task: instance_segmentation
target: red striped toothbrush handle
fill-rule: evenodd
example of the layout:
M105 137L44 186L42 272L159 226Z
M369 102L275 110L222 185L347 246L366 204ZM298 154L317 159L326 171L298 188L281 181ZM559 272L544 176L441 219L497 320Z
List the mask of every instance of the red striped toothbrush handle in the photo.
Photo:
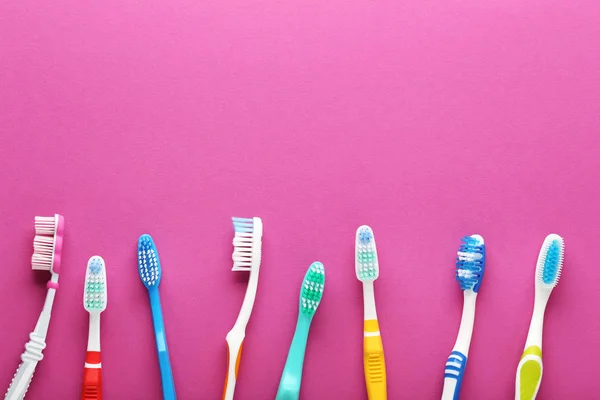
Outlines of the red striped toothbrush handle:
M102 400L102 378L101 359L99 351L88 351L86 356L81 400Z

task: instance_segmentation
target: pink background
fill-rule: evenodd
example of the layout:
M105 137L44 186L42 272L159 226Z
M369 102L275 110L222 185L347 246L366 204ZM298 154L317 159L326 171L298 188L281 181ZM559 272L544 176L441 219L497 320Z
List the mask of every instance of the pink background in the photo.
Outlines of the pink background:
M532 306L535 257L546 234L556 232L566 237L567 257L562 278L548 308L544 347L545 373L539 399L595 399L599 397L600 321L600 256L598 211L600 156L600 7L597 0L284 1L158 0L56 1L4 0L0 1L0 248L2 272L0 282L0 386L7 386L43 303L45 274L30 271L34 215L65 214L67 232L61 289L57 296L44 360L40 365L27 398L45 400L75 399L79 395L87 334L87 316L82 307L83 281L87 259L97 253L105 258L109 271L109 306L103 317L103 364L105 398L113 400L160 399L160 382L147 294L137 275L136 242L142 232L154 235L163 265L162 300L178 396L182 399L220 399L225 371L225 336L237 316L245 288L245 277L231 273L231 216L262 216L265 225L264 258L255 310L248 328L236 400L274 399L295 324L300 281L313 260L325 263L327 280L324 298L314 321L305 364L302 399L366 399L362 368L362 293L353 271L354 231L361 223L373 226L378 244L382 273L375 287L387 361L389 399L437 399L441 392L444 364L454 342L463 300L453 276L454 258L461 236L477 232L485 237L489 252L462 399L508 399L513 397L515 369L524 344Z

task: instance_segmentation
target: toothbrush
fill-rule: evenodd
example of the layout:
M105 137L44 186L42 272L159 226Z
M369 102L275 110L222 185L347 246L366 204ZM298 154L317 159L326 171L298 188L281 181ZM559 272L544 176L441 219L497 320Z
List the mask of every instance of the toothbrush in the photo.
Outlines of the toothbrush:
M535 399L539 390L543 372L542 353L542 334L545 309L551 293L556 286L560 277L564 258L564 239L557 234L550 234L544 241L538 257L536 268L534 308L524 351L521 357L516 374L515 400L531 400Z
M50 271L51 277L47 284L47 293L44 305L34 330L29 336L30 340L25 346L25 350L21 357L22 361L16 372L5 396L5 400L22 400L25 396L37 365L43 358L42 352L46 346L46 338L49 326L52 308L58 284L61 262L64 228L64 217L57 214L52 217L35 217L35 223L34 252L32 258L32 269Z
M323 264L319 262L314 262L309 268L304 278L300 294L299 315L295 333L289 351L276 397L276 400L297 400L299 396L305 352L307 343L310 325L322 298L325 281L325 273Z
M138 272L143 283L148 290L149 294L158 356L161 376L163 396L163 400L176 400L175 390L165 332L164 323L158 287L161 279L161 265L159 259L157 250L153 240L150 235L145 234L139 237L138 246Z
M364 369L367 392L369 400L387 400L387 389L385 359L376 310L374 292L374 281L379 277L379 267L375 241L372 229L368 226L364 225L357 229L355 245L355 267L357 279L363 283L364 312Z
M233 327L226 336L228 355L227 372L222 400L232 400L234 395L245 332L252 310L256 295L261 261L262 236L263 228L262 221L259 217L250 218L237 218L232 218L235 234L233 241L234 251L232 257L234 263L232 271L251 271L246 292L238 317Z
M457 254L456 269L456 278L463 293L464 300L462 317L457 338L453 349L446 363L444 377L444 383L442 395L442 400L459 400L461 385L464 377L473 330L475 314L476 298L484 275L485 267L485 247L483 238L477 234L462 238L462 243Z
M88 262L85 280L83 302L84 308L89 314L89 330L88 341L83 380L81 400L102 400L102 377L100 345L100 314L106 310L107 302L107 293L105 263L103 259L99 256L95 256L90 258Z

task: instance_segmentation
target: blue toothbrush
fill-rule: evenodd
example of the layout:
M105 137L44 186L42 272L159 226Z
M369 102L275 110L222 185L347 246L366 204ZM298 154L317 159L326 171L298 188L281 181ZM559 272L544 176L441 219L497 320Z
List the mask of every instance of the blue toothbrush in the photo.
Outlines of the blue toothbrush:
M163 394L163 400L176 400L175 390L167 344L163 317L158 287L161 279L161 268L157 250L153 240L150 235L145 234L139 237L138 246L138 269L140 277L143 283L148 290L149 294L157 349L160 368Z

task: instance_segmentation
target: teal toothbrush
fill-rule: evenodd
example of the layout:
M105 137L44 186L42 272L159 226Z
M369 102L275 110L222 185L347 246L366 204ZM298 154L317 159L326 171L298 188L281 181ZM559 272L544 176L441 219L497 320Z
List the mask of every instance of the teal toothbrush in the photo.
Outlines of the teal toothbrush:
M288 356L277 393L276 400L297 400L299 396L305 352L311 323L322 298L325 280L325 273L323 264L319 262L314 262L309 268L303 281L300 293L300 298L299 315L295 333L289 351Z

